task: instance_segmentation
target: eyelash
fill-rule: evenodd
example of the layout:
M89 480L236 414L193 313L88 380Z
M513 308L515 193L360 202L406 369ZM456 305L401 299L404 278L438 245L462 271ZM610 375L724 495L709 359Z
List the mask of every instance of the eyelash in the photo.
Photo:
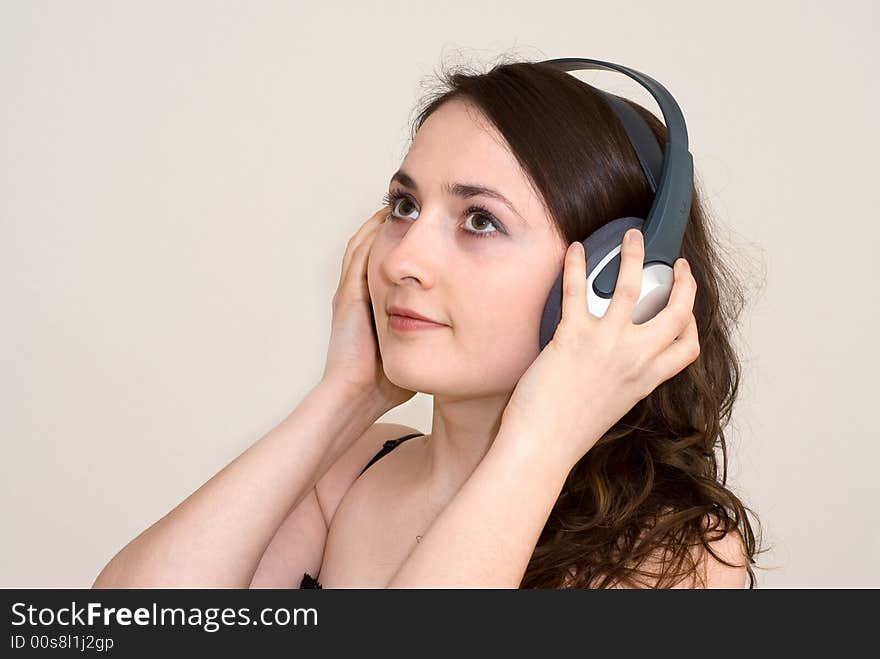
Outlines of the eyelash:
M472 205L466 211L466 216L476 213L486 217L496 229L495 231L473 231L466 229L461 230L473 237L480 238L492 237L497 234L506 233L498 220L485 208L479 205ZM394 189L383 197L383 205L391 205L391 211L386 218L394 222L398 222L402 220L394 215L394 205L401 199L405 199L412 203L410 196Z

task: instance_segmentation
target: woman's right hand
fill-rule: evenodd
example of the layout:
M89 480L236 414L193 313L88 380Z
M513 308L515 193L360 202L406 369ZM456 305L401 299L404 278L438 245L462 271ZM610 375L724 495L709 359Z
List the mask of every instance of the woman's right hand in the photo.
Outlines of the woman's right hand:
M331 382L351 392L353 396L376 400L387 411L409 400L416 392L404 389L390 382L385 375L374 327L372 305L367 282L367 261L374 239L389 210L389 206L384 206L365 222L349 241L342 262L340 281L332 300L332 320L331 333L323 380Z

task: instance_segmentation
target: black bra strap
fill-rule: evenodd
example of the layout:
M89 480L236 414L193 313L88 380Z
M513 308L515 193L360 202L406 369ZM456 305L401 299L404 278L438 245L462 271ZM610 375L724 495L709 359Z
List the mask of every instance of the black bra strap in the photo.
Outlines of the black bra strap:
M413 433L397 439L388 440L384 442L383 447L370 461L364 468L359 475L363 474L371 465L395 448L402 442L415 437L423 436L423 433Z

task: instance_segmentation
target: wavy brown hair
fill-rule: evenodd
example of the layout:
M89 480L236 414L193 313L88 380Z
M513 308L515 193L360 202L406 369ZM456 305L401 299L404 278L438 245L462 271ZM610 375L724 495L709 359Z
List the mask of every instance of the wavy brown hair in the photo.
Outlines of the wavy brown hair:
M733 271L721 258L721 247L710 232L709 214L695 183L689 223L684 234L681 256L687 259L698 286L694 309L701 349L696 361L662 384L617 422L571 470L537 543L520 588L609 587L620 585L663 588L683 583L704 585L699 565L706 555L699 547L727 565L743 567L717 554L708 544L732 531L740 535L748 563L749 588L755 588L756 539L744 505L727 485L727 447L724 434L739 387L741 367L731 342L731 332L744 306L745 294ZM421 101L411 132L411 140L427 118L444 103L457 98L478 109L502 135L540 197L559 237L567 244L580 240L613 219L626 216L645 218L654 199L628 136L599 90L570 74L534 61L497 62L487 73L461 67L437 74L438 86ZM646 108L623 98L648 122L662 148L666 141L665 125ZM722 468L720 475L716 448L720 448Z

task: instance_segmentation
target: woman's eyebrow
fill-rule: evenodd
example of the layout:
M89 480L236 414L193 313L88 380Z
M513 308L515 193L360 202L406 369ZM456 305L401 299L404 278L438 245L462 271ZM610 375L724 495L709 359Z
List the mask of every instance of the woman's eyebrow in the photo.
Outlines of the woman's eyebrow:
M484 196L495 199L503 204L515 215L519 218L524 225L528 224L525 220L514 207L509 200L500 193L490 188L478 185L461 183L447 183L444 190L449 194L463 198L468 198L476 196ZM395 172L392 176L389 184L397 181L402 185L418 192L418 187L414 179L407 173L401 169Z

